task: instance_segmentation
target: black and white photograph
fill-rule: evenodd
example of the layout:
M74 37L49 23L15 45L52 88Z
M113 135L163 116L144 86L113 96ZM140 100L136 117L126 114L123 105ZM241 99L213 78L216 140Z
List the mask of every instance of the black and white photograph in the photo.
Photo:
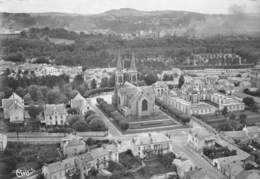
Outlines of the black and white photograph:
M260 0L0 0L0 179L260 179Z

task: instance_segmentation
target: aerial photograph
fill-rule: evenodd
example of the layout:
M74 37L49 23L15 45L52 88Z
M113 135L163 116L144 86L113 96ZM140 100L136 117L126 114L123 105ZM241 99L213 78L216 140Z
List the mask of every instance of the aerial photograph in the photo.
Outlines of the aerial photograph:
M260 179L260 0L0 0L0 179Z

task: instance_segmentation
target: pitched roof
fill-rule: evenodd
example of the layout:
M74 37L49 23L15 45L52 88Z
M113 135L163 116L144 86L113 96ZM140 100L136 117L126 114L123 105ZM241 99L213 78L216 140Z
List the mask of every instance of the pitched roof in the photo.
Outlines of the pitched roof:
M115 144L111 144L109 145L104 145L101 147L94 149L90 151L92 157L94 158L98 158L105 155L109 155L110 150L112 152L117 152L118 150L117 151L117 146Z
M44 114L47 115L53 115L55 113L59 115L63 115L68 113L67 112L64 104L56 104L58 105L52 104L46 104L44 111Z
M73 98L71 99L74 100L85 100L85 98L78 92L76 96Z
M23 107L23 99L15 93L13 93L10 97L6 99L2 99L2 104L3 108L7 109L8 108L15 103L21 107Z
M138 136L135 141L135 145L147 145L155 143L161 143L168 142L171 140L168 137L161 133L157 133L156 132L152 133L145 133L138 135Z

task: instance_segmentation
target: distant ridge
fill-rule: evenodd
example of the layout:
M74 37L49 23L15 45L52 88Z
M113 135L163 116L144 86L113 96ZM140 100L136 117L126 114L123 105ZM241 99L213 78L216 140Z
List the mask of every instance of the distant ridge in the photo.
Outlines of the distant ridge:
M152 31L160 33L169 33L178 35L189 36L205 37L217 35L260 35L260 30L259 26L260 18L259 14L205 14L193 12L168 10L158 11L144 11L128 8L122 8L120 9L114 9L102 13L86 15L55 12L31 13L10 13L4 12L0 13L1 32L19 31L33 27L42 28L42 27L57 28L64 28L75 31L106 30L115 33L138 33L141 31Z

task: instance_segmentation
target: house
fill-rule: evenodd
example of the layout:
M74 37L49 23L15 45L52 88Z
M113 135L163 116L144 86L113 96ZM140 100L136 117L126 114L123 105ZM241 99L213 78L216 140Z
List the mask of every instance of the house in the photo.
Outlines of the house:
M144 133L139 135L138 134L137 138L134 138L131 142L132 151L133 155L137 156L142 159L151 157L154 155L160 154L164 154L170 152L172 149L172 142L169 137L168 137L161 133Z
M0 133L0 152L1 152L5 151L7 144L7 136L3 134Z
M89 105L87 105L87 102L85 98L79 93L77 93L77 95L72 99L71 100L71 108L74 108L79 110L80 114L84 115L85 113L91 109Z
M13 93L10 97L6 99L2 99L2 105L4 113L4 118L6 119L10 119L10 122L24 122L24 100L19 96L15 93Z
M177 167L177 169L179 177L183 178L186 177L188 173L197 169L197 166L191 161L187 159L183 160L179 159L175 158L177 159L174 159L172 163Z
M214 145L215 143L215 138L212 136L207 132L203 130L196 129L191 131L190 131L188 135L188 139L187 141L189 145L190 146L200 153L201 153L203 148L206 147L210 147Z
M108 161L111 161L118 162L119 159L117 147L114 143L109 145L103 145L102 147L93 149L90 151L82 154L67 158L61 161L56 162L49 164L44 165L42 168L42 172L45 178L48 179L66 179L66 176L71 176L76 173L80 175L80 179L84 179L88 174L89 171L93 168L100 170L106 168L108 165Z
M65 137L61 139L61 143L60 144L63 154L68 156L72 156L77 155L81 153L86 152L87 149L86 144L83 139L83 137L81 137L75 134L70 134Z
M92 158L93 156L93 160L96 169L102 169L107 167L108 165L108 161L113 161L118 162L119 160L119 154L118 149L116 144L110 144L108 145L104 145L101 147L94 149L90 151Z
M163 81L157 81L157 82L153 84L153 86L155 93L156 97L161 97L164 93L168 93L169 88L168 87L167 83L166 83Z
M46 104L44 110L44 116L41 122L48 126L53 125L64 125L66 124L66 120L67 116L68 115L64 104Z
M68 158L61 161L53 162L55 163L45 164L42 168L42 173L45 179L64 179L68 178L65 176L69 175L67 176L71 175L71 176L75 173L76 173L75 159L73 158Z

